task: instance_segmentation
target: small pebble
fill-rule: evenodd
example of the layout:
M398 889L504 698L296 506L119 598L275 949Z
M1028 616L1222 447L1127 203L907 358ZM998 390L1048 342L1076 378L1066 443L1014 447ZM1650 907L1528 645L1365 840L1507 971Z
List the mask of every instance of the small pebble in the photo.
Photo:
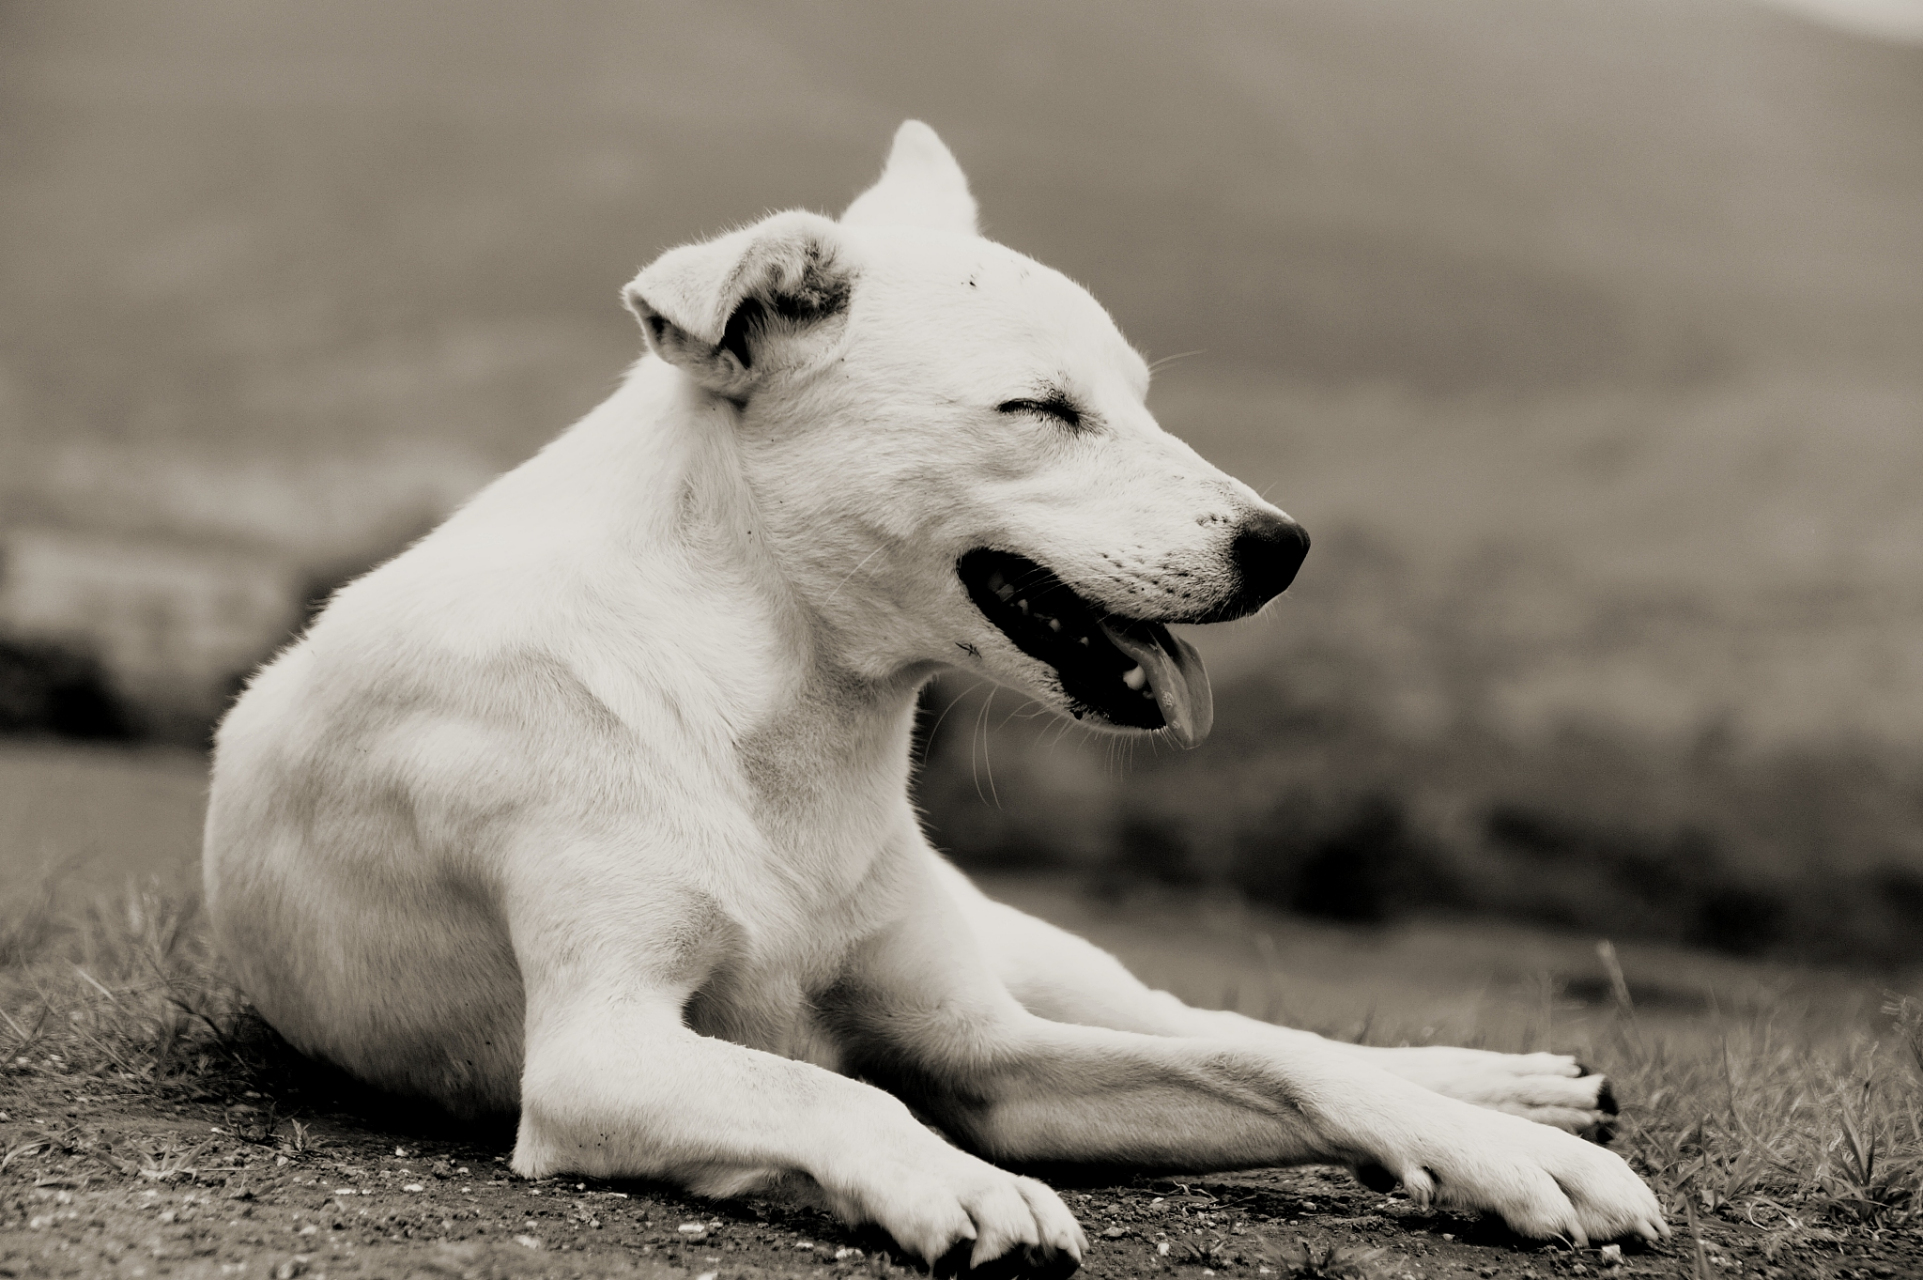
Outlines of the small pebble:
M1106 1237L1111 1239L1120 1238L1126 1234L1124 1228L1117 1226L1109 1226L1102 1234Z

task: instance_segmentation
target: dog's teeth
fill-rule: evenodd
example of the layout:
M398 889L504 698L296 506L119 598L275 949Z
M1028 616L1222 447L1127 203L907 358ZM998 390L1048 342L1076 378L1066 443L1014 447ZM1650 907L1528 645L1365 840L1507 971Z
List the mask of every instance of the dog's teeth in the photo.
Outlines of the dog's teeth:
M1015 594L1015 589L1010 585L1004 583L993 588L994 592L998 598L1005 602L1011 600Z
M1025 599L1020 599L1015 601L1016 607L1026 615L1030 612L1030 603Z
M1050 618L1047 622L1049 629L1053 632L1060 632L1062 628L1061 620L1054 618Z
M1077 637L1077 642L1083 647L1089 647L1091 642L1089 637L1085 635Z
M1122 679L1126 686L1133 691L1142 691L1147 683L1146 674L1142 666L1136 665L1123 674Z

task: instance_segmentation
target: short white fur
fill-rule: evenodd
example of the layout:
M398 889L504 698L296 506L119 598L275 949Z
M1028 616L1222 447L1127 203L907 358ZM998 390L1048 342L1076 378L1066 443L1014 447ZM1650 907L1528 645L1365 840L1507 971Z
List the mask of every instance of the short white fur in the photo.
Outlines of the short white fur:
M975 234L975 204L959 166L929 128L904 124L882 179L838 220L791 212L658 258L626 290L650 350L605 403L406 552L338 592L305 636L257 675L220 730L206 840L205 887L219 944L238 983L289 1041L372 1082L465 1112L519 1109L516 1172L660 1177L713 1196L784 1184L816 1194L850 1222L875 1222L919 1256L1080 1258L1086 1240L1057 1195L991 1160L1124 1161L1196 1169L1332 1162L1384 1169L1421 1201L1496 1211L1523 1234L1584 1239L1667 1234L1656 1199L1617 1156L1567 1133L1601 1124L1600 1080L1561 1055L1366 1049L1179 1004L1080 939L985 898L927 845L906 794L915 693L943 665L962 666L1066 708L1055 675L987 622L956 579L956 557L976 545L1017 548L1117 613L1234 589L1221 529L1268 504L1160 429L1143 404L1149 371L1097 303L1063 276ZM1065 389L1088 411L1082 431L996 408L1043 387Z

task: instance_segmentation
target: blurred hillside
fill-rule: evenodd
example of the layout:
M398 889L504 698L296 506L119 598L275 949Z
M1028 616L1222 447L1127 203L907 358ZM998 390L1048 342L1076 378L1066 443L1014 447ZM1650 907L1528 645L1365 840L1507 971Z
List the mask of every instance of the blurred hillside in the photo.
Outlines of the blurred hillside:
M1151 357L1186 355L1160 372L1153 401L1165 423L1301 517L1318 542L1298 587L1263 619L1197 636L1223 689L1223 740L1287 745L1246 778L1217 753L1192 766L1242 779L1236 830L1339 820L1272 814L1267 800L1309 769L1396 797L1404 823L1468 859L1490 850L1489 812L1514 799L1588 832L1642 819L1651 849L1698 830L1741 866L1923 865L1923 153L1923 47L1873 40L1737 0L1311 0L1302 3L642 4L619 2L285 6L246 0L0 6L0 646L0 725L55 645L84 654L147 730L190 737L326 583L396 546L600 399L640 345L614 293L657 250L778 206L837 209L870 178L902 117L929 119L963 158L993 235L1086 281ZM959 747L936 745L929 783L938 829L984 858L1020 844L1001 819L1093 814L1082 835L1048 835L1051 858L1108 859L1134 827L1193 850L1234 841L1140 800L1168 771L1105 772L1105 744L1042 746L1007 697L966 744L1019 763L1040 809L983 807ZM1762 827L1745 817L1788 776L1806 818ZM1593 838L1557 837L1549 861L1596 857Z

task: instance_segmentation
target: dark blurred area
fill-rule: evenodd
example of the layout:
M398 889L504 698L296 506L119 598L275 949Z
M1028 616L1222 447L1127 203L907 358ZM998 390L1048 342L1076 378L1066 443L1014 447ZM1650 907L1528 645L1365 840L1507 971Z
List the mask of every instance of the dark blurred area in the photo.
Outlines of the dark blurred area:
M138 4L0 4L0 735L0 878L86 856L125 869L194 857L192 753L248 670L296 632L333 585L387 556L604 397L641 346L616 290L661 249L784 206L836 211L871 178L903 117L933 123L969 170L989 234L1084 281L1161 368L1150 400L1165 425L1303 520L1317 547L1290 593L1255 621L1192 632L1218 688L1217 733L1194 753L1091 735L993 691L944 680L927 694L919 795L937 839L970 866L1052 869L1110 893L1182 884L1369 928L1436 913L1489 914L1573 930L1859 964L1923 961L1923 10L1902 0L1534 0L931 4L333 3L185 0ZM166 803L98 805L150 757Z

